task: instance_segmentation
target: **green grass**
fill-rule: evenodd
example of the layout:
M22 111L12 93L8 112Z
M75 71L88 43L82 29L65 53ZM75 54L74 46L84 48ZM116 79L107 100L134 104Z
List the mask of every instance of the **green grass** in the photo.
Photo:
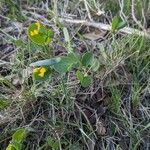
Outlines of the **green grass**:
M111 21L113 17L118 15L121 7L117 0L111 1L86 0L87 8L85 6L84 0L80 2L76 0L66 2L58 0L57 6L56 1L50 2L34 0L25 2L8 0L6 1L2 0L0 4L1 14L2 19L0 33L3 39L2 45L3 47L0 53L5 56L0 63L0 134L0 149L5 150L9 144L15 132L23 128L30 130L21 142L23 150L55 150L59 149L66 150L111 150L135 150L139 149L144 150L149 148L149 137L148 133L150 127L149 122L150 108L149 99L150 95L149 91L150 87L149 84L150 80L149 76L150 72L150 43L148 39L134 35L130 35L119 33L108 33L104 40L91 41L85 38L82 34L95 31L93 28L79 25L61 23L57 22L57 17L69 16L78 19L89 19L89 13L96 23L100 20L105 23ZM90 72L92 77L92 84L87 88L83 88L75 76L76 70L64 74L60 74L55 71L48 80L40 82L35 82L32 77L32 68L28 66L37 60L48 59L57 56L66 55L68 52L73 50L80 55L88 51L92 52L99 61L101 67L95 72ZM27 38L27 28L33 20L38 20L47 24L45 18L49 20L49 24L55 32L53 42L47 46L40 46L33 43ZM135 8L135 15L137 19L143 22L142 9L144 10L145 19L148 21L150 7L149 0L144 1L136 1ZM123 14L126 18L127 24L138 29L139 28L133 20L131 14L131 0L127 0L124 4ZM96 14L98 10L104 10L106 15L98 16ZM29 13L33 12L37 13L34 17L29 14L22 14L25 9ZM41 20L37 19L37 14L42 16ZM12 48L11 54L7 49ZM103 133L102 129L106 129L106 133ZM102 126L96 126L100 122ZM13 27L9 32L9 27Z

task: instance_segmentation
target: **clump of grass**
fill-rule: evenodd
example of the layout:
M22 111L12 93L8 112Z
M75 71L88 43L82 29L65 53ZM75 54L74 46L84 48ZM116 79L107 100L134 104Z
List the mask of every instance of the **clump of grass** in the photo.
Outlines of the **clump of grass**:
M9 107L10 103L8 100L2 97L0 97L0 110L2 110L8 107Z
M111 110L112 112L117 114L118 112L120 115L121 111L121 91L119 90L115 87L112 87L110 88L111 90L110 89L111 93L112 97L111 95L111 101L109 105L110 112Z

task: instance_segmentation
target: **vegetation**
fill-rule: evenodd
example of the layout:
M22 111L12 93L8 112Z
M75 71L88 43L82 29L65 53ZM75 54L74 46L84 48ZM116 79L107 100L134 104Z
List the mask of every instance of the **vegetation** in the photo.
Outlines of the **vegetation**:
M150 31L150 13L150 1L148 0L89 0L64 0L54 0L48 1L42 0L1 0L0 5L0 48L1 46L0 56L0 150L104 150L149 150L150 137L149 133L150 129L150 83Z

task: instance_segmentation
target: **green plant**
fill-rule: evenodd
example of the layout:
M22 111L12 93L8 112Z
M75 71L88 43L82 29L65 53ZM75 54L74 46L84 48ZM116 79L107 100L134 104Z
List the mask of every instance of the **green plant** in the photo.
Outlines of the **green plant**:
M10 143L6 149L7 150L22 150L23 146L23 144L22 144L24 139L25 139L29 131L27 129L21 128L23 129L19 129L12 135L12 139Z
M31 40L35 43L39 45L45 45L52 41L54 33L52 30L48 29L42 24L38 22L34 23L33 23L29 26L28 31L28 35Z
M115 113L120 113L121 105L121 94L120 89L119 91L116 87L112 87L111 90L112 96L111 101L109 105L110 110Z
M65 36L65 40L67 44L68 54L65 56L59 57L43 60L31 63L30 66L35 67L33 71L33 76L35 80L45 80L49 78L53 72L54 70L61 74L64 74L72 70L72 69L76 69L77 71L76 75L78 79L83 87L87 87L92 83L92 79L90 75L89 74L98 70L100 65L98 59L97 60L91 52L88 52L82 55L82 57L81 57L73 51L70 40L68 30L65 28L63 28L64 36ZM38 22L39 23L34 23L29 26L28 33L29 38L35 43L40 45L44 45L47 44L52 41L53 33L51 30L45 28L45 26Z
M133 109L135 109L140 105L140 101L141 89L142 85L141 88L138 82L139 81L134 80L137 81L135 83L132 87L132 101Z
M115 16L112 20L112 29L111 29L113 33L117 30L121 29L121 28L125 27L126 23L127 22L122 21L120 17L119 16Z
M48 137L47 140L48 147L49 146L53 149L51 150L55 150L59 149L59 141L51 137Z

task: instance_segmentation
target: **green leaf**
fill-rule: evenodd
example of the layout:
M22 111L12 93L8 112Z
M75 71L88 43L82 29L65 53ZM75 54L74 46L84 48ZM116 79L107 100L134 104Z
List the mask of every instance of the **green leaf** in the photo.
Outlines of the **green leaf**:
M16 149L14 150L22 150L23 145L22 142L18 142L13 140L12 139L11 144L13 147L14 148Z
M35 67L40 66L44 66L53 65L59 63L61 60L61 58L59 57L56 58L48 59L38 61L30 64L30 66Z
M51 29L47 29L43 24L39 23L41 25L38 27L37 23L32 23L28 28L28 35L31 40L32 41L37 44L40 45L45 45L51 42L53 38L54 34L54 33ZM33 35L31 34L35 31L38 31L38 34Z
M62 57L60 62L56 64L54 64L54 68L57 72L61 73L65 73L71 70L72 68L73 67L79 62L78 57L73 53L69 53L71 54L67 54L69 55L67 56Z
M91 84L92 80L92 78L91 77L86 75L86 76L80 71L78 70L76 73L77 78L80 82L82 86L83 87L87 87Z
M84 75L81 71L78 70L76 73L77 78L81 83L82 79L83 81Z
M120 20L118 16L115 16L112 20L112 32L116 32L114 31L116 30Z
M6 149L7 150L16 150L13 146L12 144L9 144Z
M94 55L90 52L88 52L84 54L82 58L81 62L83 66L87 67L91 65L94 59Z
M91 85L90 84L92 83L92 78L89 76L85 76L81 82L81 84L83 87L87 87Z
M120 22L118 25L117 30L124 28L126 26L126 22Z
M77 55L73 53L69 53L66 57L66 58L68 61L69 62L73 64L77 64L79 61L78 56Z
M112 32L116 32L115 31L120 29L124 27L125 27L126 23L121 20L123 19L119 18L121 17L115 16L112 21Z
M99 59L94 59L92 66L92 70L95 72L99 69L100 65L99 61L97 60Z
M27 130L22 128L23 129L19 129L13 134L12 139L12 141L15 141L19 143L23 141L26 137L28 132Z
M57 64L54 64L54 68L57 72L61 73L65 73L69 71L72 67L72 63L68 61L70 60L67 59L67 57L64 57L60 59L62 60Z
M22 128L23 129L18 129L12 136L11 145L10 143L6 149L7 150L22 150L22 145L23 147L22 143L24 139L25 139L27 135L30 130L29 131L26 127L26 129Z
M51 137L48 137L47 140L48 145L54 149L55 149L55 150L59 148L59 141Z

